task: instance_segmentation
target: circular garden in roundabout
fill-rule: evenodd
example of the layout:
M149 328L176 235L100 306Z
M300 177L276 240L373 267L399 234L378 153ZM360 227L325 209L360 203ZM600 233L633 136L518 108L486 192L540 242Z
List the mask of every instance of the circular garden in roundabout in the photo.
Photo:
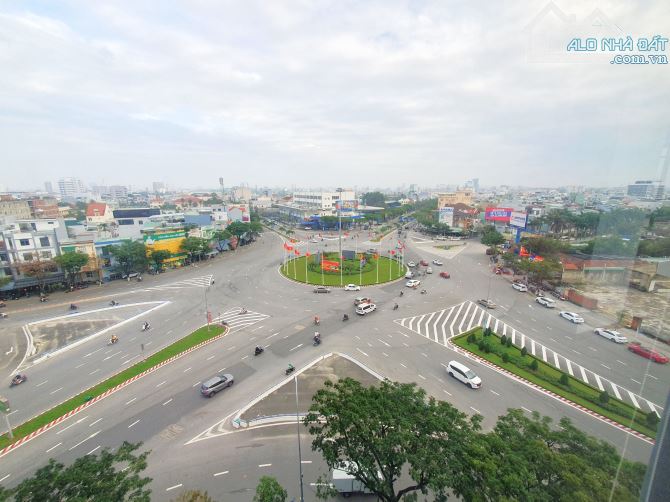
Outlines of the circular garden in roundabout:
M312 285L341 286L349 284L354 284L362 286L380 284L396 280L404 276L406 269L396 257L390 258L368 253L356 253L349 251L343 251L344 259L340 261L338 252L317 253L313 255L295 257L287 260L281 265L280 270L283 275L292 280Z

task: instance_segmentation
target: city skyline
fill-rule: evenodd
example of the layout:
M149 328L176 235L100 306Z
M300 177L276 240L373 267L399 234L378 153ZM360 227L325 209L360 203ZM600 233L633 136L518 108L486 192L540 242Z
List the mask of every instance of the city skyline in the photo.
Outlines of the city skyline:
M247 180L250 185L333 185L349 180L364 185L459 183L462 178L478 177L491 185L529 183L545 186L608 184L621 187L635 179L657 179L663 175L658 162L667 143L667 121L659 104L670 100L670 84L665 65L612 65L601 59L532 60L527 37L556 36L564 27L544 28L537 36L539 22L569 16L598 30L619 28L635 36L657 32L658 20L670 16L668 5L629 6L619 2L512 3L493 7L459 4L456 20L442 2L373 2L360 6L317 4L299 7L264 3L220 7L206 3L165 6L157 17L144 2L101 5L75 1L54 5L31 2L0 5L0 53L11 70L0 84L4 186L24 190L40 180L69 176L147 187L158 178L173 186L205 186L218 177ZM591 20L598 7L598 24Z

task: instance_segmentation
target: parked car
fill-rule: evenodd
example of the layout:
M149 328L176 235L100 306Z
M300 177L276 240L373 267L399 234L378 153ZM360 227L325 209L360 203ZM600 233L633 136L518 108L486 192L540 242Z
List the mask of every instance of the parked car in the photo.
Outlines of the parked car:
M440 277L447 279L451 278L450 277L450 274L448 272L444 271L439 273Z
M560 291L555 290L552 290L551 292L550 290L550 294L556 298L563 301L567 300L567 297L563 295Z
M616 343L627 343L627 338L616 331L611 329L601 328L595 328L594 333L599 335L603 337Z
M355 306L365 303L372 303L372 301L369 297L363 296L359 296L354 299L354 305L357 305Z
M442 266L443 264L443 262L439 260L436 259L432 261L432 264L438 266Z
M318 286L313 289L314 293L330 293L330 288L323 286Z
M362 288L358 285L352 284L347 284L344 288L345 291L360 291L361 289Z
M426 270L426 274L431 274L433 273L433 269L430 267L429 266Z
M669 359L668 357L654 350L644 346L637 342L631 342L628 346L628 350L645 358L652 360L652 361L660 364L664 364L668 363Z
M449 375L467 385L473 389L481 388L482 383L481 378L476 375L473 371L464 365L456 361L450 361L447 366L447 372Z
M420 263L421 266L427 266L430 264L425 260L421 260Z
M579 324L584 323L584 319L576 313L572 312L565 311L561 311L558 315L576 324Z
M528 291L528 287L525 284L516 282L512 284L512 287L516 290L520 292L526 292Z
M413 279L406 282L406 287L413 288L419 286L421 282L420 280Z
M358 305L355 311L358 315L365 315L376 310L376 305L372 303L363 303Z
M536 296L536 302L546 307L547 308L554 308L555 306L555 302L553 299L546 297L542 296L538 296L537 298Z
M485 308L492 309L496 308L496 304L490 300L486 299L481 299L477 300L477 303L485 307Z
M416 265L417 264L413 261L409 261L407 264L408 267L415 267Z
M201 394L206 397L210 398L216 393L229 387L233 385L234 381L234 377L230 374L222 374L211 378L201 384Z

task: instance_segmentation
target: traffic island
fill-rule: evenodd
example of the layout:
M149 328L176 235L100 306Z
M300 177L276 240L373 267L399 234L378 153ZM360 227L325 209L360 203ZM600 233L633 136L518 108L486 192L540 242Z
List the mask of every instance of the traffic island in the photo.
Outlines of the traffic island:
M290 421L295 422L297 411L300 416L304 416L312 403L312 397L322 387L327 379L333 382L346 378L352 378L360 382L364 386L376 385L382 377L352 358L343 354L336 353L326 355L305 368L297 371L297 389L293 375L255 399L248 405L236 414L233 420L233 427L250 427L272 423L285 423Z
M346 259L340 262L337 253L324 253L323 259L319 259L318 255L304 256L291 259L282 265L279 270L284 277L294 281L314 285L339 286L350 284L365 286L387 283L403 278L406 272L406 267L397 260L381 256L375 257L369 254L361 253L354 259Z
M541 388L562 400L568 401L579 408L597 416L608 422L614 422L626 429L648 438L656 438L656 426L659 420L655 412L645 413L607 393L595 388L527 353L525 349L512 344L510 338L499 336L488 328L477 327L450 340L456 346L537 387Z
M202 327L143 360L127 368L47 411L13 428L14 439L10 439L6 433L0 436L0 457L24 443L57 425L87 407L121 389L138 379L162 367L203 346L213 342L227 335L228 329L220 325L212 325Z

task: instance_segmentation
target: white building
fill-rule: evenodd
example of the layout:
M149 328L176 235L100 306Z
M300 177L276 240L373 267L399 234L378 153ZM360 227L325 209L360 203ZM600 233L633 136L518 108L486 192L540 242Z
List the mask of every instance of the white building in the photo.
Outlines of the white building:
M271 207L272 205L272 198L268 196L264 195L262 195L252 200L252 206L256 208L262 209L266 209Z
M342 209L345 211L354 209L357 205L356 195L355 191L343 191L341 192L294 192L292 205L299 209L311 211L322 216L333 216L337 214L337 206L338 200L342 202Z
M82 194L86 191L84 186L80 179L71 177L66 178L62 178L58 180L58 184L60 193L62 198L75 198Z
M237 202L248 202L252 199L252 194L251 190L247 187L234 187L231 194L233 200Z
M635 181L634 184L628 185L627 190L627 195L633 197L644 199L659 200L663 199L665 187L663 183L659 181L643 180L641 181Z

